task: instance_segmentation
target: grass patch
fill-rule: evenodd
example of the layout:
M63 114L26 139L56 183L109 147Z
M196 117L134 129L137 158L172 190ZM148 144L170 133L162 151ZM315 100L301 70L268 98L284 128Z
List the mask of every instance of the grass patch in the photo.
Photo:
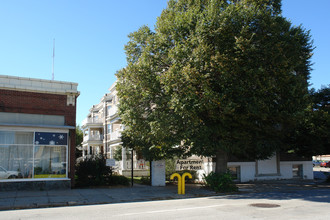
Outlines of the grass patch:
M146 185L150 185L150 177L148 176L146 177L133 177L133 183ZM131 178L129 177L128 176L129 182L131 182Z
M34 178L66 178L66 174L37 174L39 175L34 175Z

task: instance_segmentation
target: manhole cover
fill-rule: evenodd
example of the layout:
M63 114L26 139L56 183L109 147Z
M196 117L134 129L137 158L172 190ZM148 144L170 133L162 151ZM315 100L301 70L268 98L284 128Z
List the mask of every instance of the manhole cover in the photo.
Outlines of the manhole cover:
M277 204L263 203L253 203L255 204L250 204L250 206L262 208L274 208L279 207L281 206Z

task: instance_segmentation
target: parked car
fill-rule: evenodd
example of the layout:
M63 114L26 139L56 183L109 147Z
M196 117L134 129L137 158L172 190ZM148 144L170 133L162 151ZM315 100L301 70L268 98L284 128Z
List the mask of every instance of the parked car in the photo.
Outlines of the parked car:
M322 163L321 161L320 167L330 167L330 165L329 161L323 161Z
M9 171L4 168L0 166L0 179L9 179L18 178L22 176L20 172L16 171Z
M330 161L326 162L327 163L323 166L326 167L330 167Z

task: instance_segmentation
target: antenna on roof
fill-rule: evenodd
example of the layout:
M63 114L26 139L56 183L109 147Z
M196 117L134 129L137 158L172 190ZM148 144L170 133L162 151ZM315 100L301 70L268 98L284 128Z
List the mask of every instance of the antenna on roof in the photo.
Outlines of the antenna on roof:
M52 67L52 80L54 80L54 65L55 51L55 37L53 40L53 49L52 62L53 60Z

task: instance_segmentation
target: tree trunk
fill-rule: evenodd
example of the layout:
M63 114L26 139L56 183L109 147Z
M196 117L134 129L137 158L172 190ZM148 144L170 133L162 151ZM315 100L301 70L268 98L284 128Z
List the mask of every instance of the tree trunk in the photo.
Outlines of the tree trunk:
M218 150L216 154L216 166L215 173L223 173L227 172L227 168L228 156L227 152L226 152L222 150Z

